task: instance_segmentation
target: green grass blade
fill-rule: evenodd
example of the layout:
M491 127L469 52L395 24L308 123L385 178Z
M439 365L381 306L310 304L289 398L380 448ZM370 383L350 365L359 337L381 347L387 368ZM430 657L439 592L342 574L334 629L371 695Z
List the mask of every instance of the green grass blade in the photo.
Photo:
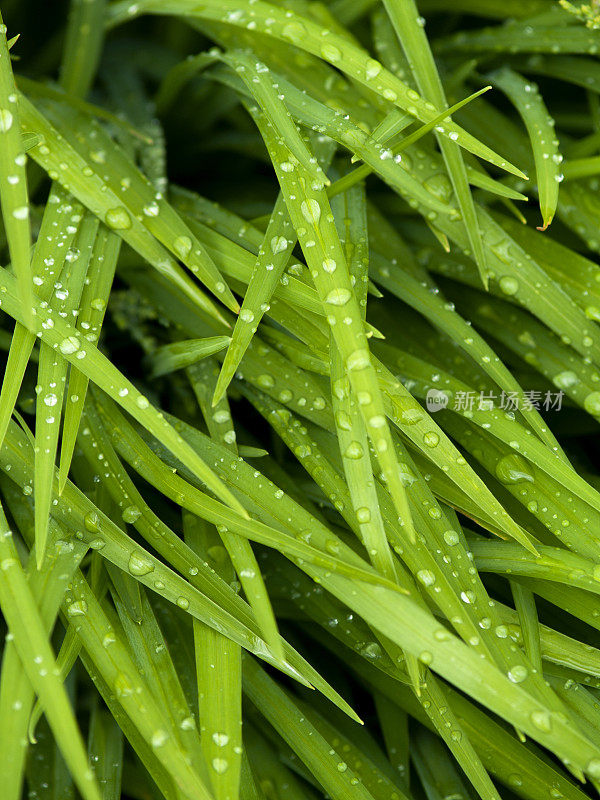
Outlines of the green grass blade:
M100 225L82 294L77 322L78 326L88 341L98 341L108 301L120 248L121 238ZM59 466L59 494L63 490L69 471L88 387L88 378L80 371L71 367L65 407Z
M434 115L424 99L384 68L364 51L346 38L329 32L327 44L322 42L322 28L308 18L282 9L260 0L250 9L239 14L240 9L235 5L235 0L226 0L217 4L215 0L205 3L201 11L194 9L187 0L173 0L159 4L151 0L146 0L135 8L136 13L182 14L197 13L199 17L245 27L250 21L253 30L266 33L282 41L290 43L314 54L346 72L359 83L376 92L388 101L407 111L423 122L428 122ZM444 134L457 133L457 143L502 168L518 174L522 173L456 126L451 123L444 127ZM130 18L129 8L123 3L115 3L110 10L110 24L114 25L126 18Z
M536 171L536 179L542 216L542 225L541 230L545 230L552 221L557 208L559 187L562 176L560 165L562 160L552 119L536 86L517 73L506 67L491 76L493 83L506 93L519 112L527 129L532 147Z
M7 30L0 14L0 94L1 122L0 129L2 145L0 149L0 200L4 225L10 253L12 265L18 280L19 294L27 323L31 324L32 275L30 264L31 229L29 217L29 202L26 171L26 157L23 151L21 136L21 109L18 100L6 36Z
M283 197L279 195L261 245L259 251L242 305L216 386L214 399L217 403L222 397L233 377L256 329L286 266L296 241L296 236L287 211Z
M239 794L242 763L241 648L215 631L195 620L194 625L194 640L199 713L202 737L202 747L209 770L212 785L218 800L236 800ZM190 514L184 512L184 530L187 542L198 554L210 559L224 579L232 579L235 574L224 554L217 535L208 525ZM215 675L218 675L218 691L215 691Z
M123 766L123 734L114 719L96 704L92 710L88 740L88 751L90 759L94 765L95 773L103 794L103 800L118 800L121 796L121 786Z
M289 213L311 270L311 274L327 314L328 322L344 363L344 368L354 392L365 401L359 406L368 434L386 475L388 487L409 537L414 536L404 489L398 477L396 464L380 392L371 362L366 338L360 320L360 310L353 291L345 258L335 227L325 191L312 188L306 180L302 180L299 167L292 173L286 173L280 166L287 158L287 148L281 145L267 125L260 122L261 132L265 137Z
M52 488L68 364L61 355L42 343L40 347L36 408L35 478L34 483L35 508L36 556L39 568L44 560L48 521L52 497ZM66 252L65 265L55 285L56 289L54 293L58 314L63 317L71 315L78 307L98 227L98 220L87 214L82 221L75 241L76 249Z
M103 41L103 24L105 12L105 0L74 0L70 4L70 9L65 46L61 67L60 83L67 93L83 98L87 95L93 81L100 57Z
M185 340L166 345L156 350L151 359L151 371L152 377L163 376L177 370L185 368L226 348L230 344L231 338L224 335L199 339Z
M101 800L99 790L87 760L84 745L65 690L56 672L55 660L34 599L29 588L6 521L2 513L2 535L0 539L0 558L2 565L0 576L0 595L3 613L9 624L22 665L42 705L66 761L84 798L91 800Z
M413 0L385 0L384 5L399 38L421 93L438 108L444 108L447 104L444 91L424 29L420 22L419 13ZM465 165L458 145L444 136L440 135L438 140L464 222L469 240L484 286L487 286L487 267L481 232L479 227L475 208L469 187Z

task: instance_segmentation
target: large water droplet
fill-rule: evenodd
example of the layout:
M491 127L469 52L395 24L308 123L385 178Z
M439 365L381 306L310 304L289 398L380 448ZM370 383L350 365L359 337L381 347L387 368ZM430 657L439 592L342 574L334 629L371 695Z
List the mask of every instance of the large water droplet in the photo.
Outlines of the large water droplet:
M128 564L128 569L131 574L137 576L143 576L148 574L155 570L154 564L144 553L135 551L131 553Z
M552 727L552 720L549 712L545 710L541 710L537 711L533 711L530 715L530 718L534 726L541 731L546 732L550 732Z
M534 482L534 477L530 465L524 458L517 454L512 453L505 456L499 460L496 466L496 473L499 480L506 484L516 484L524 482Z
M514 683L520 683L526 680L528 676L528 672L527 668L523 665L515 665L508 670L508 679Z
M365 75L367 80L370 80L378 76L382 69L382 65L377 61L373 59L368 59L366 63Z
M67 612L69 616L79 616L84 615L88 612L88 607L87 603L84 599L80 599L68 605Z
M13 121L13 116L11 112L7 109L0 109L0 132L4 133L8 131L12 127Z
M358 460L363 456L364 452L363 448L360 442L356 441L352 441L348 446L345 451L344 456L349 459Z
M600 392L596 391L587 395L584 400L584 407L587 412L595 416L600 416Z
M499 284L500 288L503 293L510 296L514 295L518 292L519 288L519 284L517 279L511 276L504 276L500 279Z
M321 53L324 58L332 62L336 62L340 60L342 56L342 52L337 46L327 43L322 45L321 49Z
M310 224L318 224L321 213L321 209L318 201L314 199L310 199L306 201L302 201L301 206L301 210L304 217Z
M59 349L62 354L69 355L75 353L80 347L80 342L77 336L72 335L62 340L59 345Z
M132 222L130 215L124 207L117 207L107 210L105 217L105 221L108 227L114 230L125 230L131 228Z
M559 373L552 378L553 384L560 389L565 390L579 382L579 378L575 372L567 370Z

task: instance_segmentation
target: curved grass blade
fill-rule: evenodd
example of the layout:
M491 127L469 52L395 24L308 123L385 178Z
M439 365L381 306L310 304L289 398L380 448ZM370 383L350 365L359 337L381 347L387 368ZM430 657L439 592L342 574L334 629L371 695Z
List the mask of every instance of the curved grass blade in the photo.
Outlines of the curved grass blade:
M482 480L465 462L464 458L442 430L394 376L381 362L376 362L376 368L386 400L386 412L389 417L424 456L440 467L453 482L469 494L482 508L486 516L490 514L499 527L526 547L531 547L531 543L518 524L514 521ZM436 448L432 456L431 449Z
M327 741L281 688L263 671L255 660L243 657L243 686L244 692L261 713L296 752L311 772L331 797L337 800L345 800L351 792L358 800L371 800L372 796L363 784L348 766L341 755L335 752Z
M17 800L21 797L23 773L27 751L29 717L35 698L33 689L22 666L13 642L7 644L3 657L3 666L0 687L0 709L2 709L0 735L4 756L1 762L3 784L6 800ZM71 547L61 536L61 532L53 525L52 544L44 571L37 570L34 556L29 559L26 569L26 577L47 633L52 630L67 584L88 549L80 542ZM30 500L19 490L15 501L15 493L10 484L2 486L2 494L22 534L29 533L33 546L33 509ZM22 510L26 503L28 507L25 519ZM60 655L56 662L60 666ZM37 701L41 713L42 708Z
M488 343L456 312L454 307L436 293L429 291L405 271L373 254L371 261L373 278L393 294L421 313L439 330L452 339L470 358L475 360L480 368L507 393L523 393L522 388ZM534 407L524 409L523 415L539 437L554 452L560 452L556 440Z
M524 587L515 583L511 583L511 590L514 602L518 615L522 633L522 637L526 653L535 670L542 672L542 667L541 644L538 617L533 593Z
M136 211L127 209L121 199L90 165L24 96L20 95L23 127L41 136L44 142L30 151L33 158L43 169L56 175L62 186L76 197L93 213L106 223L111 230L115 231L161 273L166 275L188 294L207 314L222 320L221 314L213 303L179 266L163 246L154 237L136 215ZM187 258L192 249L185 240L176 246L171 237L171 245L177 251L179 247L182 257ZM151 197L150 202L155 202L153 190L149 189ZM151 218L142 213L142 220ZM67 169L61 169L60 164L65 164Z
M394 144L393 149L396 156L412 144L417 141L454 113L488 90L492 87L484 87L436 116L429 122L423 125ZM372 166L365 164L337 180L326 190L330 198L346 190L356 183L365 178L374 171ZM382 144L387 143L390 138L395 138L396 131L395 122L392 118L389 129L384 120L381 124L381 129L376 128L371 135L371 140ZM486 187L493 186L496 191L502 191L502 185L495 181L486 181L467 167L467 174L471 182L478 181L477 185L484 182ZM511 196L518 195L515 199L521 199L525 197L508 189L503 190L511 193ZM367 139L364 145L368 146L372 143ZM393 116L396 112L390 112L389 116ZM354 156L352 161L356 160L358 156Z
M198 361L206 358L228 347L231 341L230 337L224 336L216 336L199 339L188 339L163 346L155 351L149 360L151 367L151 377L156 378L190 366Z
M302 165L312 181L321 186L327 186L330 182L318 162L307 150L285 104L277 94L277 85L270 76L270 70L265 64L242 53L236 52L230 52L222 55L222 60L234 69L244 82L261 109L269 124L278 131L286 143L292 156L291 163L293 167L296 162Z
M245 27L250 23L254 30L299 47L341 69L358 82L422 121L427 123L434 115L434 111L428 107L426 101L347 38L328 31L327 42L323 43L323 28L307 17L280 8L260 0L245 9L240 9L237 0L210 0L199 9L189 0L172 0L157 2L153 0L145 0L135 7L135 13L180 14ZM446 135L457 133L456 142L501 168L522 176L521 172L491 151L453 123L448 123L443 131ZM117 2L112 5L109 12L109 24L113 26L131 17L130 7L123 2Z
M186 754L192 768L201 778L204 783L209 783L208 772L203 759L199 733L195 718L190 709L169 651L168 645L143 588L141 594L141 617L138 624L132 619L123 603L113 594L116 609L134 661L160 708L164 709L164 713L174 737Z
M475 540L471 542L472 548L478 568L485 572L491 569L502 574L507 573L562 583L600 595L600 588L594 574L595 565L592 561L560 548L554 548L538 545L539 557L534 559L523 555L523 551L518 552L515 546L507 542L501 543Z
M61 271L66 253L70 250L81 216L82 207L72 203L70 196L59 186L53 185L46 204L38 238L34 251L31 267L33 275L33 283L37 288L42 301L49 301L53 285ZM14 330L3 381L0 393L0 442L2 442L17 400L25 372L35 341L35 334L24 325L17 323ZM27 317L23 317L24 324Z
M120 528L100 511L81 491L68 482L55 508L55 517L71 529L82 531L84 541L102 551L102 556L125 572L135 575L136 579L166 599L207 624L219 627L233 640L259 654L271 662L279 665L264 642L244 624L227 612L129 538ZM32 478L33 453L25 453L22 439L12 427L7 437L5 449L0 452L2 459L2 468L6 469L6 459L11 459L10 479L14 481L21 480L23 485L30 485ZM303 680L299 673L286 663L280 667L299 680ZM305 556L306 547L300 549L300 557ZM234 514L234 519L244 519ZM325 562L331 566L331 558Z
M91 438L89 457L90 463L95 463L97 448L101 448L104 455L103 466L109 474L113 473L121 488L117 489L110 481L115 501L124 509L123 513L130 519L135 517L134 523L144 537L183 574L189 575L190 584L205 592L210 589L209 596L218 606L239 620L254 633L258 628L249 608L243 600L208 567L204 561L187 548L175 534L151 512L126 472L121 468L108 438L98 423L98 416L88 407L85 418L90 431L81 437L82 446ZM306 675L308 680L328 698L352 718L357 719L353 711L305 660L286 644L286 657L295 670L294 675ZM124 457L139 470L139 464L153 461L151 451L135 446L135 440L129 442L135 447L124 448L129 428L120 428L115 442L124 453ZM95 530L100 519L94 510L88 517L88 526ZM223 522L231 528L231 520L218 516L208 516L216 524ZM279 491L270 483L271 491L269 502L280 499ZM156 470L141 472L142 476L156 480ZM127 549L121 530L115 526L112 530L123 542L123 546ZM348 574L360 579L365 574L355 569ZM237 461L228 450L220 450L221 454L230 455L232 462ZM296 506L296 517L300 517L301 506ZM323 551L328 538L326 534L323 538ZM330 557L324 563L331 567L332 562ZM355 555L349 549L348 554L358 561ZM192 512L197 513L199 508L194 507ZM207 516L203 510L202 517ZM310 515L303 513L310 519Z
M56 103L46 103L44 107L45 119L86 162L87 167L110 187L111 194L120 196L117 208L121 213L107 213L104 219L108 226L115 222L120 234L139 223L175 257L181 260L192 274L200 279L214 295L232 311L237 312L239 307L218 270L200 243L195 238L184 222L164 199L145 175L137 168L124 151L95 120ZM123 208L130 221L122 214Z
M489 76L491 81L506 94L517 109L527 129L532 147L535 164L537 186L543 223L540 230L545 230L552 221L557 208L559 184L562 179L560 168L562 157L559 150L553 121L539 92L537 86L507 67L503 68Z
M456 52L466 51L470 54L479 53L499 53L508 52L512 53L587 54L597 54L597 41L594 32L581 26L571 25L560 28L560 35L557 35L557 26L541 24L523 24L498 26L458 33L441 40L438 45L437 50L442 53L452 51Z
M341 559L329 553L325 546L321 549L285 534L280 531L251 519L246 519L201 492L178 476L152 452L150 448L123 418L118 419L121 439L113 439L115 445L124 458L132 463L143 477L151 477L151 482L172 499L183 507L212 523L247 538L277 549L292 558L302 559L330 570L338 570L354 579L389 586L389 582L372 570L349 549L345 554L345 558ZM181 424L178 427L184 440L198 444L198 434L192 429ZM115 423L115 410L112 406L112 418ZM182 465L178 468L185 471ZM143 454L141 459L137 454Z
M363 419L358 409L358 400L351 390L336 343L332 338L330 346L330 364L333 411L346 480L365 547L375 568L392 581L396 581L397 577L379 506L370 459L369 442ZM333 208L348 261L348 268L356 290L358 304L364 317L366 313L368 273L368 239L364 187L355 186L340 198L341 203L335 203Z
M485 238L491 279L490 285L529 310L559 335L570 339L572 347L583 355L600 363L600 349L591 335L592 329L583 312L574 304L561 286L548 278L547 274L519 243L508 234L485 209L479 208L479 219ZM468 242L463 230L449 215L436 218L436 225L463 250L468 249ZM415 158L413 164L423 180L427 180L440 169L432 154L424 153L424 158ZM544 284L543 298L538 288Z
M595 379L596 369L575 353L554 334L520 308L505 303L488 295L483 300L466 287L461 287L460 300L457 294L452 293L474 324L488 334L495 337L513 352L548 379L552 384L589 413L597 416L595 402ZM544 400L543 392L533 392L529 397L533 403L542 404Z

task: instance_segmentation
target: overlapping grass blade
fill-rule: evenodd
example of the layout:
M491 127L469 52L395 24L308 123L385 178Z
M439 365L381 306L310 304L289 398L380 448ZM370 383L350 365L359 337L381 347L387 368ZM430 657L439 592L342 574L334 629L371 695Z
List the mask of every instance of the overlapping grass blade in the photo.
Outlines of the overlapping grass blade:
M3 512L1 518L2 534L0 538L0 552L2 567L0 578L0 595L3 615L8 622L22 666L40 701L66 761L83 797L90 800L100 800L101 795L88 762L83 742L64 687L56 671L54 655L51 648L34 598L29 587Z

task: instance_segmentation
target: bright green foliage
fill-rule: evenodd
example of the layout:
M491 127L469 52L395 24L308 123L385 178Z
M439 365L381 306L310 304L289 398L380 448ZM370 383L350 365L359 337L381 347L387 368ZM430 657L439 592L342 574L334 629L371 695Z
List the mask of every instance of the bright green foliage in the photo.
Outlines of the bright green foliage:
M248 0L73 0L59 13L41 0L5 0L0 21L0 343L5 370L0 391L0 790L1 800L442 800L450 798L584 800L600 788L600 472L597 447L600 418L600 46L597 3L540 0Z

